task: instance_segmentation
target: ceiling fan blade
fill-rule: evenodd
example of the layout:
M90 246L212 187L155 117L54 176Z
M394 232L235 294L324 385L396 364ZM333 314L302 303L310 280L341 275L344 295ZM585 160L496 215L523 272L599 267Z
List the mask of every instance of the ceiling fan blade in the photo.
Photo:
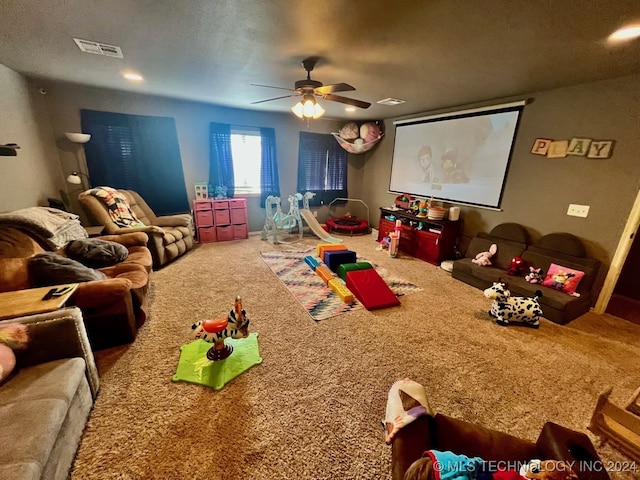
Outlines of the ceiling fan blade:
M322 86L315 89L315 94L322 95L337 92L354 91L355 89L354 87L348 84L344 83L336 83L338 84L326 85Z
M290 91L296 91L290 88L273 86L268 85L256 84L250 84L251 86L255 86L269 88L285 90Z
M293 95L288 95L277 97L267 99L253 102L250 103L252 104L257 104L271 101L286 98L293 97L299 95L297 94L291 94Z
M371 104L367 102L331 94L326 94L321 97L327 100L333 101L353 106L365 109L369 108Z

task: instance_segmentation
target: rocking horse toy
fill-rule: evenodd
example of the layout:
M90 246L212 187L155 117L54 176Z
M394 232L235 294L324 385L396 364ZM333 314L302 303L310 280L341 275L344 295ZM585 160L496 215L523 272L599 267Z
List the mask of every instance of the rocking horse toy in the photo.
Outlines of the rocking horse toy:
M206 356L211 361L217 361L225 359L230 356L233 351L233 346L225 344L225 339L230 337L235 339L246 338L248 334L249 319L246 317L246 313L242 306L241 296L236 296L234 309L230 310L227 318L210 319L196 322L192 326L196 339L201 339L214 344L207 352Z

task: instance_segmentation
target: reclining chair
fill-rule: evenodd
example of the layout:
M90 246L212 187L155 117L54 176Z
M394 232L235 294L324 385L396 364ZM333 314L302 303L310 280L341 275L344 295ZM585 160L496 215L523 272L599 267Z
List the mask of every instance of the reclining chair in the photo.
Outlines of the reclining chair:
M153 259L153 267L157 268L178 257L192 248L194 244L194 239L191 214L183 214L158 217L137 192L129 190L118 190L126 199L129 206L134 214L146 226L140 227L120 227L112 220L105 204L99 199L92 195L80 195L78 199L83 209L92 222L97 225L104 225L104 234L121 234L140 231L146 233L149 238L148 246Z

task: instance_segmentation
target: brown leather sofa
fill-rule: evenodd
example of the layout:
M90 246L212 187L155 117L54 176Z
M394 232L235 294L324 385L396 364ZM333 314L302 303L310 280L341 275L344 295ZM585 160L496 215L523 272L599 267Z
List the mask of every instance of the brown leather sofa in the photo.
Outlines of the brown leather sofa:
M127 247L128 255L125 260L115 265L100 269L108 279L81 283L67 305L81 308L92 350L96 350L130 342L135 339L138 329L146 321L148 306L150 273L152 265L151 255L147 246L147 235L141 231L124 235L103 236L98 238L119 243ZM0 292L11 291L29 288L33 286L28 273L28 257L47 251L36 239L21 230L8 227L0 227ZM64 255L64 251L58 251L59 254Z
M194 244L192 221L191 215L185 214L162 216L157 216L139 194L131 190L118 190L126 199L131 209L139 220L144 223L145 227L130 227L124 228L117 225L113 222L104 203L94 196L81 194L78 199L83 209L92 222L97 225L104 225L104 233L116 235L133 232L145 232L149 238L148 246L153 259L153 266L157 268L178 257L192 248Z
M564 232L547 234L536 241L530 242L527 230L518 223L506 223L495 226L489 233L480 232L471 241L464 258L453 261L452 277L462 281L480 289L486 289L499 279L506 281L512 296L532 297L538 289L544 293L538 300L542 308L544 318L559 324L565 324L590 310L590 306L596 301L592 289L600 268L600 260L587 257L583 242L574 235ZM538 284L531 284L526 281L524 273L518 276L509 276L507 272L511 259L517 255L526 262L528 273L528 266L542 269L547 273L551 263L579 270L585 273L576 290L579 296L575 296ZM477 254L488 250L492 244L497 244L497 252L490 260L492 264L488 266L480 266L471 262Z
M590 440L584 433L574 431L548 421L543 427L536 442L529 441L501 432L438 413L433 416L425 415L405 426L397 433L392 442L392 480L433 480L433 471L429 467L430 459L422 455L428 450L449 451L471 457L479 457L485 461L489 471L501 468L512 470L533 459L550 460L561 460L567 462L578 476L579 480L607 480L609 476Z

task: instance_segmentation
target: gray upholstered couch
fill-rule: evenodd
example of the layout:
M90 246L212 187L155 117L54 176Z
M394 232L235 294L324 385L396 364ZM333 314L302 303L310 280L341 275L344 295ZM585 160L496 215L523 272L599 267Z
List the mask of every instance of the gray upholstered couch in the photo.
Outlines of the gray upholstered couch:
M481 289L487 288L500 278L507 283L512 295L529 297L534 295L536 290L541 290L544 294L539 300L545 318L559 324L564 324L587 312L595 300L592 290L600 265L598 260L586 256L585 247L581 240L569 233L550 233L531 243L526 228L516 223L506 223L494 227L489 234L481 232L471 240L464 258L454 261L452 277ZM506 273L513 256L519 256L525 260L526 265L541 268L547 273L551 263L578 270L585 273L576 290L579 296L574 296L542 285L529 283L524 279L525 274L517 276L511 276ZM497 253L491 258L492 266L480 266L471 262L479 252L488 251L492 243L497 245Z
M0 386L0 478L10 480L35 479L67 479L79 442L99 388L98 375L80 310L74 307L50 313L12 319L1 323L17 322L28 325L30 339L26 350L16 352L17 365L15 370Z

